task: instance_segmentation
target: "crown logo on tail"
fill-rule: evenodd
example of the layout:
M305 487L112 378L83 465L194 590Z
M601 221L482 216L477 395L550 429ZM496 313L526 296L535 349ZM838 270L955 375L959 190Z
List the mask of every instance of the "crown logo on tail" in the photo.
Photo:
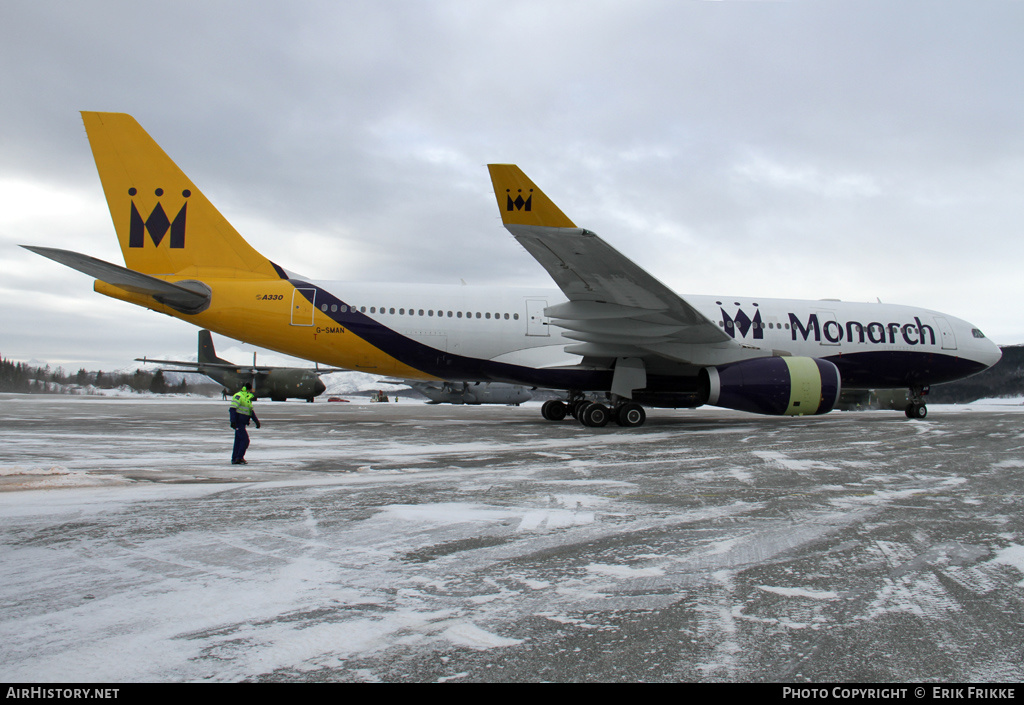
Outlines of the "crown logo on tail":
M511 189L506 189L507 195L507 204L506 209L510 212L517 210L529 212L532 210L532 189L530 189L530 193L524 201L521 189L519 190L515 199L512 198L511 193Z
M146 219L144 220L133 199L131 206L129 236L129 248L143 248L147 231L154 245L158 247L169 231L169 247L175 249L182 249L185 245L185 239L187 208L187 202L183 204L173 220L169 219L163 207L159 202ZM187 189L182 192L182 196L187 199L192 193ZM163 189L159 188L155 192L156 197L161 197L164 193ZM137 193L136 188L130 188L128 192L133 198Z

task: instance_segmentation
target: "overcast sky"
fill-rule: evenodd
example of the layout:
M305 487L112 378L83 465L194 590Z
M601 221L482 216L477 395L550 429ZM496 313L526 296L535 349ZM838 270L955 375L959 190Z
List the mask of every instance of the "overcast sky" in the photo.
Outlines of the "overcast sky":
M123 263L78 110L130 112L257 249L289 270L322 279L548 286L548 275L501 227L485 164L515 162L580 226L589 228L680 293L892 302L928 307L970 320L1000 344L1024 343L1024 323L1017 309L1024 258L1024 3L1020 0L873 0L575 1L388 0L312 2L2 1L0 15L0 356L61 366L112 369L138 356L195 354L195 327L95 293L90 278L17 247L26 244L64 248Z

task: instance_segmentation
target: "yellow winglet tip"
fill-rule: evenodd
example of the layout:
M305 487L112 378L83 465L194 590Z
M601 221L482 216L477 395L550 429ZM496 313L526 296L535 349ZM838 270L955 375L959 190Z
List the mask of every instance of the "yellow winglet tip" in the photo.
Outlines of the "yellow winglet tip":
M505 225L515 224L553 227L576 228L575 224L535 185L516 164L487 164L500 214Z

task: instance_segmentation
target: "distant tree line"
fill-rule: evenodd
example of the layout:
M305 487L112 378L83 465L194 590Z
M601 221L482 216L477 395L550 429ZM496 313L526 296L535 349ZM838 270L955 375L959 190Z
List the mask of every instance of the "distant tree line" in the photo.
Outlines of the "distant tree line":
M933 403L968 403L977 399L1005 397L1024 397L1024 345L1001 346L1003 355L1000 361L991 368L971 377L953 382L932 386L926 401Z
M0 392L31 393L74 393L79 389L91 386L102 389L112 389L127 387L138 392L165 393L188 393L192 391L184 379L178 385L172 385L167 382L162 371L150 372L142 370L131 372L119 372L89 371L81 369L73 375L68 373L61 367L52 370L48 365L41 367L34 367L27 364L4 359L0 355Z

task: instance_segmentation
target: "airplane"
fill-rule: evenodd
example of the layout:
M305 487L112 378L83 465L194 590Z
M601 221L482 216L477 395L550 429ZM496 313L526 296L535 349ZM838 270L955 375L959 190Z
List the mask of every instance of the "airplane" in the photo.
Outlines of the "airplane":
M136 361L194 368L198 372L212 379L226 389L235 392L245 383L250 383L250 389L257 398L269 398L274 401L284 401L288 398L300 398L310 402L325 391L325 385L320 378L321 374L344 371L337 369L319 369L284 367L256 366L254 353L253 365L238 365L217 357L210 330L199 330L198 339L198 362L136 358Z
M95 277L94 291L181 319L238 340L332 366L405 379L439 382L496 382L565 391L565 400L552 400L541 406L542 417L555 422L571 415L587 427L643 425L647 407L690 408L706 405L770 415L815 415L830 412L843 389L907 388L907 418L925 418L928 386L978 373L999 361L1000 349L969 322L940 312L908 306L734 296L678 295L591 231L577 226L515 164L487 165L503 224L550 275L558 289L319 281L286 270L253 249L134 119L123 113L81 113L125 261L124 267L68 250L31 246L27 249Z
M513 385L494 382L463 382L459 383L445 382L439 383L410 381L406 382L430 400L427 404L438 404L443 403L477 405L484 404L495 404L518 405L534 397L528 389L520 385Z

